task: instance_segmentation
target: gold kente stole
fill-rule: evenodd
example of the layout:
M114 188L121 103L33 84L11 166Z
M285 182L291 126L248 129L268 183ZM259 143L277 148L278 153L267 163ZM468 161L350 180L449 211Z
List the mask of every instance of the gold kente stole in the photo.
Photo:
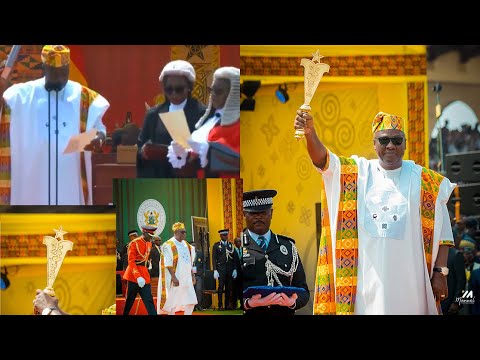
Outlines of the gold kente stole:
M82 85L81 95L80 108L80 132L82 133L86 131L87 122L88 118L88 112L91 104L95 99L99 95L96 92ZM86 165L84 151L80 151L80 160L82 188L84 196L85 205L88 205L89 194L89 190L87 178Z
M11 164L10 141L10 118L11 110L9 106L4 102L2 113L0 119L0 205L10 205L11 187Z

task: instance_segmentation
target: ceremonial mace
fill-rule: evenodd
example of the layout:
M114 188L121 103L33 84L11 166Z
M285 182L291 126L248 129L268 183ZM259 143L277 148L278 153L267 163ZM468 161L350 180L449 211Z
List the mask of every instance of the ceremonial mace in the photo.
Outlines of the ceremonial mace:
M310 103L322 77L325 72L329 72L330 65L319 62L322 57L319 53L318 49L315 54L312 54L313 57L312 60L305 58L301 58L301 65L304 66L304 104L300 108L301 112L307 113L311 112ZM304 137L305 134L304 129L296 129L294 137L298 140Z
M49 295L55 298L55 293L53 287L54 282L57 276L64 259L67 251L72 250L73 242L68 240L64 240L63 235L67 233L67 232L63 230L62 226L58 229L52 229L56 232L55 237L48 236L44 236L43 240L43 244L47 246L47 286L43 291ZM38 315L39 313L34 307L34 314Z

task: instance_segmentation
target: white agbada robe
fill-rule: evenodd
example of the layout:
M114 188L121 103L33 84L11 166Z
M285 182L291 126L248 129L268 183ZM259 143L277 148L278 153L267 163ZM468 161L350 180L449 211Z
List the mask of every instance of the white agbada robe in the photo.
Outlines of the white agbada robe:
M13 85L4 92L4 99L11 109L10 126L11 166L11 205L48 205L48 126L48 92L44 89L45 77L32 81ZM71 136L80 133L80 112L81 84L69 80L66 85L58 94L58 205L85 205L84 195L82 190L80 153L62 154ZM55 204L55 164L56 138L55 134L56 126L56 93L52 90L50 97L50 204ZM109 106L108 101L99 94L89 107L86 131L95 128L101 132L106 133L106 128L102 121L102 117ZM85 157L89 195L88 204L92 204L91 152L85 151Z
M352 156L358 166L357 208L358 234L358 259L357 290L354 314L438 314L426 264L423 245L420 208L421 178L422 167L411 161L403 161L401 169L387 171L381 168L378 159L372 160ZM432 255L432 268L435 263L441 239L454 241L446 203L456 184L453 184L445 177L440 186L435 209L435 228ZM336 227L340 192L340 160L334 153L330 152L330 166L324 172L317 168L323 175L330 217L332 249L335 249ZM335 256L333 257L333 268L336 272Z
M166 267L173 267L173 253L170 245L166 241L162 246L162 255L164 258L164 263L165 269L159 266L159 279L157 299L157 313L170 313L180 311L185 311L185 305L195 305L198 303L192 279L192 269L195 256L195 248L192 246L190 251L186 241L179 242L173 237L168 241L173 240L177 248L178 254L178 260L175 275L179 282L179 286L173 286L170 273ZM166 293L166 300L163 308L159 309L162 289L162 271L165 270Z

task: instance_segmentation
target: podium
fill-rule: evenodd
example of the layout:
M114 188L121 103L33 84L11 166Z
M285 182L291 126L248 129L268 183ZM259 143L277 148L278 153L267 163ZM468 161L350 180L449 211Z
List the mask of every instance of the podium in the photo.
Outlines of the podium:
M117 153L94 153L92 156L92 185L93 193L92 195L93 205L108 205L113 203L113 178L137 178L136 168L136 164L121 164L117 163Z

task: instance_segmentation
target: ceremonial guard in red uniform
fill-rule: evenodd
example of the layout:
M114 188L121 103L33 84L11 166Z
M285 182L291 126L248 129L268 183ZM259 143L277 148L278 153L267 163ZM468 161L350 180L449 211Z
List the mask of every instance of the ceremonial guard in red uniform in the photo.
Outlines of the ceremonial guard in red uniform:
M138 293L140 293L142 300L149 315L157 315L151 291L150 277L148 267L151 266L149 258L152 245L151 240L157 227L143 225L142 228L142 236L135 239L130 242L128 252L128 265L123 277L127 282L127 293L125 306L123 315L128 315Z

